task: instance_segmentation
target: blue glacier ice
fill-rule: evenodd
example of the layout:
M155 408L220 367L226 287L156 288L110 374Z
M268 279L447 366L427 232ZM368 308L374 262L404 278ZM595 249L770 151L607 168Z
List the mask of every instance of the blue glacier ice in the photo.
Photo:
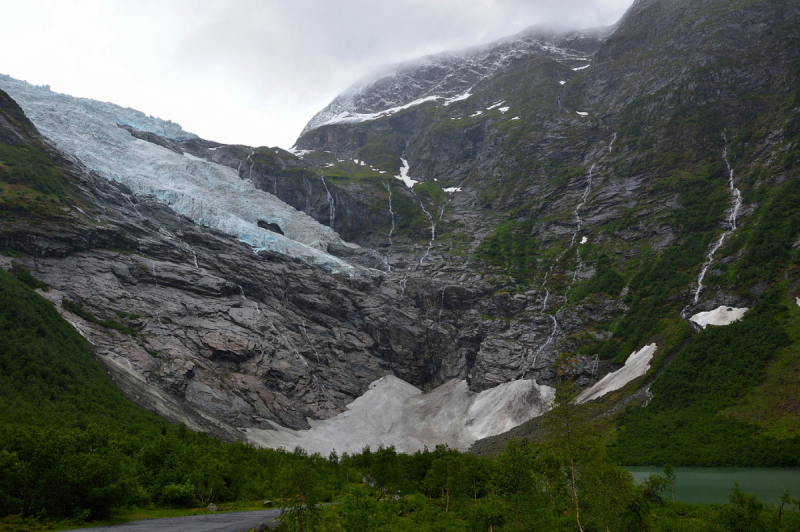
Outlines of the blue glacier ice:
M0 87L15 99L42 134L50 138L61 149L76 156L87 166L105 178L123 183L137 195L152 195L167 204L177 213L187 217L198 224L216 229L233 236L259 250L268 250L287 255L324 268L334 273L358 274L360 269L326 252L329 244L343 242L334 231L268 193L255 188L251 181L241 179L236 170L195 157L180 155L162 147L133 137L117 124L122 124L176 140L186 140L196 136L185 131L177 124L148 116L138 111L108 103L51 92L46 86L41 88L0 74ZM284 235L260 228L257 224L259 220L279 225Z

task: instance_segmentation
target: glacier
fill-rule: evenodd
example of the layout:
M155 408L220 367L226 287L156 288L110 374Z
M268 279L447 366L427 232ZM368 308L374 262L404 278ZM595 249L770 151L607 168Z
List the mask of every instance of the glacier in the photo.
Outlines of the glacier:
M148 116L138 111L113 104L65 95L0 74L0 87L16 100L36 127L62 150L75 156L102 177L125 184L137 196L151 195L162 201L175 211L198 224L216 229L249 244L256 251L267 250L297 258L335 273L358 275L364 270L327 253L328 244L344 243L333 230L283 202L271 194L257 189L250 181L241 179L236 170L195 157L180 155L160 146L136 138L118 125L124 125L175 140L189 140L197 136L186 132L177 124ZM257 225L259 221L278 225L285 235L263 229Z

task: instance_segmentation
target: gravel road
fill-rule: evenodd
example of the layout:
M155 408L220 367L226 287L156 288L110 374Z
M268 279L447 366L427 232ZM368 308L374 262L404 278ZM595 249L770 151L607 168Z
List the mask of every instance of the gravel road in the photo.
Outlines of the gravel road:
M270 509L257 511L220 513L192 516L143 520L116 525L78 529L79 530L90 530L94 532L243 532L256 527L260 522L269 521L280 515L280 509Z

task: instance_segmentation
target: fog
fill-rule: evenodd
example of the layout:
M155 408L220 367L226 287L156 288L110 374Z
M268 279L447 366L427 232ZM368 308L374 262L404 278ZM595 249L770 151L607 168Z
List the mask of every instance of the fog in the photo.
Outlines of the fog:
M419 0L296 0L290 3L274 0L144 0L130 1L72 0L0 0L5 29L0 38L0 72L71 95L109 101L180 123L186 130L219 142L290 147L307 121L334 97L350 85L384 65L425 55L490 42L533 25L549 25L564 29L592 27L616 23L633 0L441 0L434 2Z

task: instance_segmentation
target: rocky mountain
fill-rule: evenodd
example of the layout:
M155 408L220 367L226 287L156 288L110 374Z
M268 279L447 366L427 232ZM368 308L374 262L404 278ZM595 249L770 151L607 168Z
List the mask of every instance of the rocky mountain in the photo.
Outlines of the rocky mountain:
M601 28L560 33L534 27L514 36L487 45L456 52L449 52L399 64L352 86L311 119L304 129L302 135L327 124L363 122L390 115L426 102L436 101L447 105L468 98L471 90L478 82L491 77L507 68L514 61L533 56L553 59L564 65L582 68L613 28Z
M798 420L797 388L777 381L779 374L800 375L796 331L800 274L800 8L790 1L638 0L612 29L551 35L536 29L486 47L436 56L400 65L343 93L310 122L292 150L230 146L197 138L127 110L52 93L3 77L0 86L21 105L5 102L0 142L45 153L68 183L60 196L31 185L16 196L16 184L4 184L1 232L5 268L18 261L52 289L44 293L95 345L96 357L115 377L129 398L195 428L270 445L316 442L359 431L375 411L393 412L382 442L416 446L455 438L461 447L519 424L516 434L537 435L536 422L554 385L570 380L584 390L579 400L598 400L605 415L637 411L650 402L674 414L669 382L698 382L724 365L753 368L747 383L724 373L724 401L708 407L707 425L734 419L760 437L786 438ZM741 331L742 354L697 361L692 353L726 352L720 330ZM747 335L766 314L778 340L756 342ZM621 434L657 432L643 421ZM507 435L478 443L476 449L491 450ZM500 415L490 430L467 430ZM434 423L437 412L448 412L453 424ZM12 157L3 151L0 161L15 174ZM755 416L750 404L768 404Z

